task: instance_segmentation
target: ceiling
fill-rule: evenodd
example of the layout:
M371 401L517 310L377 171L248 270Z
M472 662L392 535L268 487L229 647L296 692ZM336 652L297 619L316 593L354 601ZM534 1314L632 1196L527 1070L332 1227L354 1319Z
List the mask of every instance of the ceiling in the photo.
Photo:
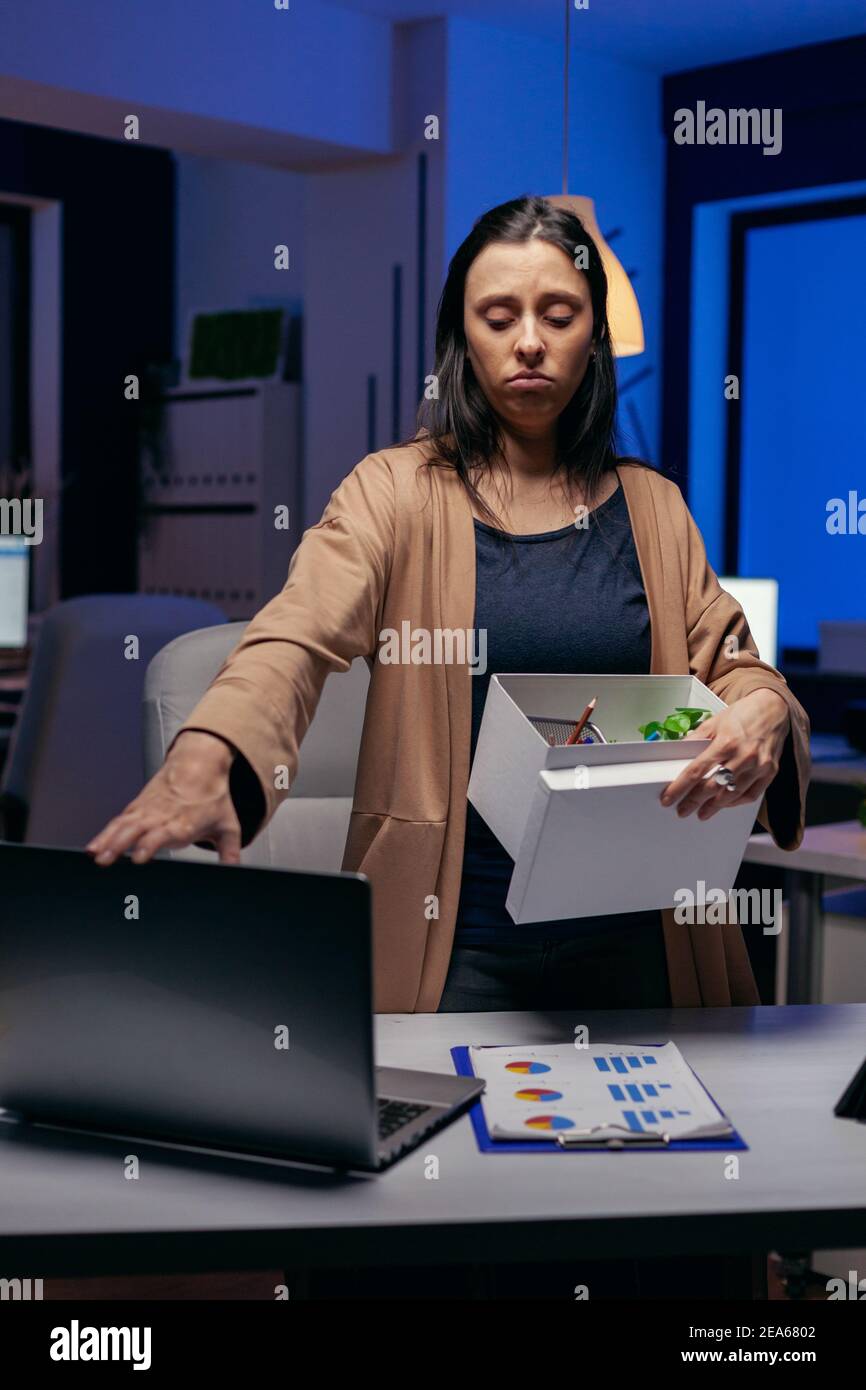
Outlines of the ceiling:
M866 7L863 0L662 0L590 0L587 10L572 10L570 24L574 51L591 52L665 73L866 33ZM447 15L557 38L564 30L564 0L329 0L336 6L395 21L409 21Z

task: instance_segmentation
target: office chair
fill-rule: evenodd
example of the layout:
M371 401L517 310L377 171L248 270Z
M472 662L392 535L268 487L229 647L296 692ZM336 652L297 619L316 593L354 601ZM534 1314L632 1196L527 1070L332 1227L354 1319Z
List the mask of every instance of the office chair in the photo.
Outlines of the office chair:
M79 848L141 790L142 693L145 669L156 652L181 633L210 624L225 625L225 615L214 605L192 598L132 594L82 596L57 603L45 613L39 626L28 683L21 703L0 788L1 836L21 842Z
M242 864L324 871L340 870L349 824L369 677L366 661L359 657L345 673L332 673L324 685L320 701L301 748L297 774L289 794L264 830L241 853ZM146 778L152 776L161 765L171 741L242 636L246 626L243 621L186 633L171 642L153 658L146 674L144 694L144 757ZM169 857L216 863L217 852L194 847L168 851Z

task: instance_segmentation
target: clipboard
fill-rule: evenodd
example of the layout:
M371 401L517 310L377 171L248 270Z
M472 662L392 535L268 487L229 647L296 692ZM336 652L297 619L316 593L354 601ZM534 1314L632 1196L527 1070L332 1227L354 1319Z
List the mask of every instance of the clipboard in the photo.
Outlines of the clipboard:
M480 1097L468 1111L479 1151L487 1153L552 1153L559 1154L627 1152L717 1152L748 1151L749 1147L737 1130L728 1135L717 1138L694 1140L673 1140L648 1143L629 1143L613 1147L607 1138L598 1143L588 1142L565 1147L555 1141L539 1140L493 1140L489 1134ZM469 1077L474 1076L467 1046L451 1047L451 1054L456 1074ZM717 1104L706 1087L691 1067L696 1079L713 1102ZM641 1042L640 1046L663 1046L663 1044L649 1044Z

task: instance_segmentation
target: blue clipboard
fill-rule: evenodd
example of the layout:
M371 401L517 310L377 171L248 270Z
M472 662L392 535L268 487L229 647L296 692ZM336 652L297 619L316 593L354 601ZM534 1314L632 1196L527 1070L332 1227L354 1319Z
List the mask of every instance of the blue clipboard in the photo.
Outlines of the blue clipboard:
M735 1129L732 1134L718 1138L699 1140L671 1140L668 1144L655 1147L629 1146L616 1150L601 1148L583 1148L576 1146L570 1149L563 1148L554 1141L501 1141L490 1138L483 1111L482 1102L479 1097L469 1112L479 1151L489 1153L554 1153L559 1154L629 1152L659 1153L676 1152L748 1151L749 1147ZM457 1075L474 1077L468 1046L451 1047L451 1053ZM717 1104L696 1073L690 1068L710 1099ZM665 1044L640 1042L640 1047L661 1047Z

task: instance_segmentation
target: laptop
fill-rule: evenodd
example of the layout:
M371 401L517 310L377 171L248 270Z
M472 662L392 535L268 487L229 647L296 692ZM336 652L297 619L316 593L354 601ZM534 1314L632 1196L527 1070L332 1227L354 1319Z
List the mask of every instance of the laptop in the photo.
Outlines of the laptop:
M373 1065L371 885L363 874L301 872L156 859L139 865L124 857L107 867L97 866L85 851L0 843L0 1106L27 1120L75 1129L291 1161L347 1171L383 1172L465 1111L481 1093L485 1083L474 1078Z

